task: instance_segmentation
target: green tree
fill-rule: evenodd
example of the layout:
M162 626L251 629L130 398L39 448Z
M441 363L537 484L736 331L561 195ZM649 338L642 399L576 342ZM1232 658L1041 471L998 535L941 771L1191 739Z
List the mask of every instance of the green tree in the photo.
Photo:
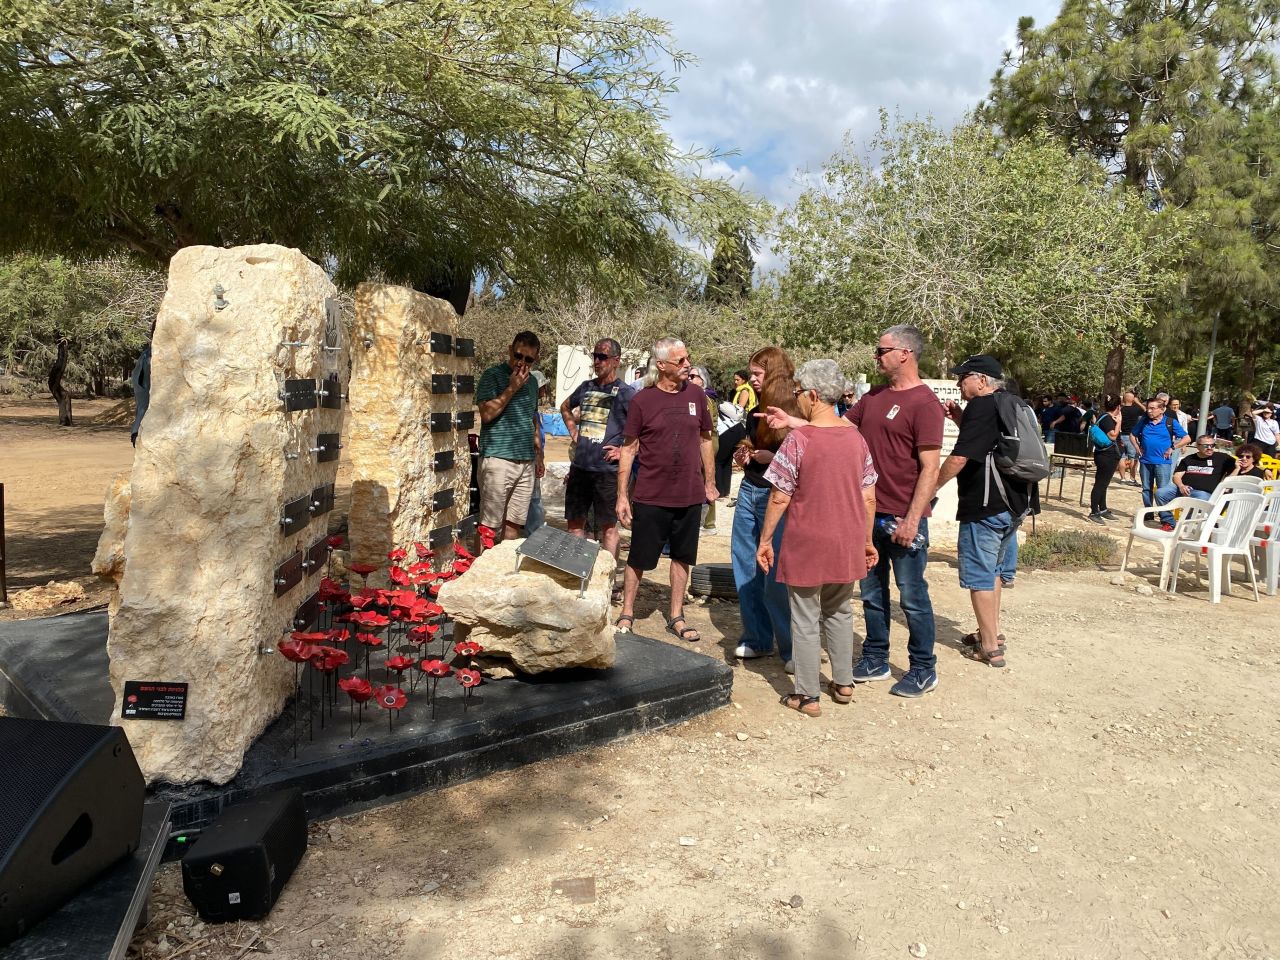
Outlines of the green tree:
M534 0L519 4L487 0L317 0L300 5L277 0L141 0L125 5L77 0L0 0L0 251L33 250L95 256L126 248L163 266L176 249L193 244L283 243L336 267L340 284L376 274L448 297L462 311L475 273L546 294L590 284L606 289L664 256L664 224L709 243L726 219L751 218L747 203L727 185L693 173L701 155L678 151L662 128L665 98L675 87L670 71L688 60L671 42L665 23L636 13L603 11L582 0Z
M751 292L755 261L754 252L757 245L746 226L725 224L719 231L709 266L704 295L708 303L727 304L747 299Z
M796 343L842 343L855 336L870 338L887 325L908 321L920 327L938 350L940 367L968 352L993 352L1007 358L1055 351L1063 342L1098 347L1117 326L1149 323L1149 308L1173 277L1163 264L1171 258L1177 225L1172 218L1153 214L1130 194L1111 188L1100 166L1040 137L1003 143L985 127L969 122L946 134L929 122L906 122L891 130L886 116L868 157L858 157L849 146L825 165L822 185L806 191L780 221L778 248L787 265L766 308L784 339Z

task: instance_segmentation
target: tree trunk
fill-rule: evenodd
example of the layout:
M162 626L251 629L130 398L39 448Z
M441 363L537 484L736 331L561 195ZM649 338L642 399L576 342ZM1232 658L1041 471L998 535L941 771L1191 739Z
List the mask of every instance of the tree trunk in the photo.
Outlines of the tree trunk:
M1119 396L1123 393L1123 386L1126 346L1126 338L1124 332L1116 329L1112 334L1112 344L1107 357L1104 373L1104 393Z
M60 337L58 341L56 358L48 374L48 384L51 394L58 405L59 415L59 425L68 427L73 426L72 412L72 398L62 385L62 379L68 360L68 354L67 341Z
M107 375L104 368L100 367L94 372L91 389L95 397L105 397L107 394Z
M1256 368L1259 340L1258 324L1251 325L1246 335L1242 351L1242 359L1239 376L1240 401L1247 411L1249 402L1254 399L1254 389L1256 377Z

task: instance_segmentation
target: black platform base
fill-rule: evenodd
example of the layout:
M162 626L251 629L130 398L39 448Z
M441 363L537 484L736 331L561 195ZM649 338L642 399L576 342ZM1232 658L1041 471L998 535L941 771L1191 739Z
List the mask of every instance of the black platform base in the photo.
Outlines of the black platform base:
M422 680L404 710L394 717L371 703L365 705L363 719L351 737L347 698L343 693L321 724L318 692L307 705L305 679L302 702L292 704L250 749L238 777L224 786L154 787L155 797L171 802L174 833L200 830L229 802L288 786L303 788L310 820L343 815L410 795L665 726L728 703L733 673L726 664L690 650L635 635L618 635L616 666L604 671L574 670L533 678L484 683L465 703L460 686L451 678L440 682L434 720ZM114 703L107 679L105 612L0 624L0 695L10 714L76 722L107 722Z

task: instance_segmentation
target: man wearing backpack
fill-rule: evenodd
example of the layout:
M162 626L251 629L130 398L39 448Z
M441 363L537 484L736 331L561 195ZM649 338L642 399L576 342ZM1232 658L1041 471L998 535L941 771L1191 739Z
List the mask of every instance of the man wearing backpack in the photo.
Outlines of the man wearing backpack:
M1165 416L1165 404L1157 398L1147 401L1145 415L1141 417L1132 430L1133 439L1139 455L1143 505L1150 508L1155 502L1155 491L1171 485L1176 452L1190 442L1189 436L1175 418Z
M1048 475L1047 453L1035 425L1035 413L1019 399L1003 391L1003 368L993 356L975 354L951 371L967 404L963 411L953 400L948 406L948 416L959 424L960 432L952 452L940 469L938 486L957 479L960 529L958 548L960 586L969 590L979 630L965 637L965 656L993 667L1005 667L1005 643L1000 627L1001 581L1011 581L1016 570L1016 535L1024 517L1039 510L1038 482L1031 477ZM1032 462L1030 471L1024 469L1024 458ZM1009 446L1016 452L1011 463Z

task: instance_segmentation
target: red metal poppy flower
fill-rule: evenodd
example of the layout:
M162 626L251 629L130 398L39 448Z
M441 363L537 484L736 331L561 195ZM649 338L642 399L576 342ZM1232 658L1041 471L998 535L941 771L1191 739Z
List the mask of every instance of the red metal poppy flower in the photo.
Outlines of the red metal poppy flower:
M464 560L474 560L474 555L469 552L462 544L456 544L454 548L455 556L456 556Z
M456 679L464 688L471 688L479 685L483 679L481 673L477 670L466 668L459 668L456 673Z
M280 642L277 646L280 653L288 660L295 663L307 663L313 655L315 648L313 644L300 640L290 639Z
M423 672L432 677L441 678L449 676L452 672L452 667L444 661L439 659L423 659L419 665L419 669Z
M407 558L407 551L403 548L395 548L387 553L388 559L397 563Z
M414 643L420 643L429 642L440 629L439 624L426 624L411 628L407 633L407 638Z
M367 679L360 677L349 677L338 681L338 687L349 695L354 702L363 703L369 700L373 695L373 687Z
M413 545L417 556L422 560L428 559L434 556L434 552L425 544L421 542L415 542Z
M342 600L346 600L349 596L340 583L326 577L321 580L318 590L318 597L321 601Z
M424 601L424 610L428 616L438 616L444 613L443 607L438 604L428 601Z
M456 655L464 657L471 657L483 652L483 647L479 644L472 641L459 641L454 646L454 651Z
M358 616L356 621L359 625L369 629L379 629L388 625L391 621L387 616L371 611L363 611Z
M337 549L342 547L345 541L343 536L339 535L334 535L327 538L326 543L329 549Z
M466 573L471 568L471 561L455 561L451 564L451 568L455 576L460 576Z
M404 690L396 686L386 685L374 689L374 698L378 705L386 709L402 709L407 703L407 695Z
M360 644L371 647L377 647L383 644L382 638L376 635L368 633L357 632L355 638Z
M295 631L290 634L291 639L300 642L312 644L318 643L326 639L326 633L322 631L320 632L311 632Z
M403 586L410 585L410 576L405 570L398 566L392 566L389 571L389 578L392 583Z
M353 563L347 568L352 572L363 577L376 572L380 566L379 564L362 563Z
M333 628L325 632L325 638L328 642L344 644L351 639L351 631L341 628Z
M406 569L412 576L419 576L431 572L431 564L425 561L420 561L409 565Z
M399 673L412 667L415 663L414 659L402 655L388 658L384 665L389 669Z
M350 658L347 651L327 646L320 646L315 648L316 652L311 659L313 666L322 671L328 673L349 662Z

